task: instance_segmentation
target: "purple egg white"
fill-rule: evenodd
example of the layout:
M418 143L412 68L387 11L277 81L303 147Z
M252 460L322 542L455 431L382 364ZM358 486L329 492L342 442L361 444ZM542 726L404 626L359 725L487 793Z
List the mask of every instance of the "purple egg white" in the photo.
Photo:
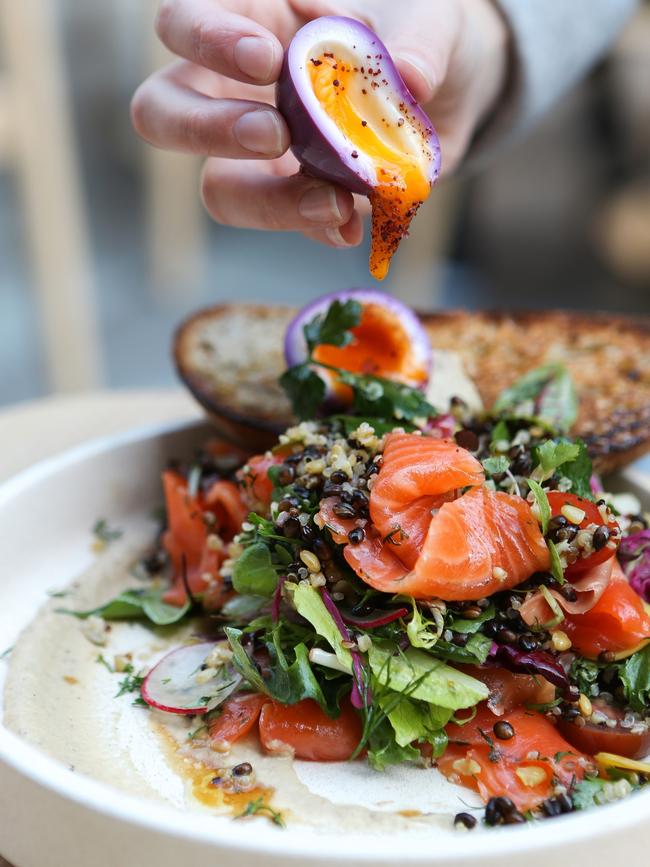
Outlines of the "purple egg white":
M366 93L356 99L363 100L365 118L384 136L390 135L393 143L406 153L416 155L421 162L424 174L433 185L440 172L440 145L430 120L418 105L397 70L384 44L370 29L356 19L333 16L318 18L308 23L297 32L287 49L277 89L277 106L286 119L291 133L292 151L304 169L311 175L340 184L355 193L369 196L377 186L377 168L373 160L351 141L322 107L312 87L309 64L327 52L359 69L374 64L371 85L365 87ZM362 76L356 85L360 93L365 80Z
M414 361L431 374L432 350L428 335L416 314L406 305L392 296L373 289L356 288L330 293L319 297L301 309L288 326L285 336L284 347L285 359L289 367L302 363L307 359L307 347L303 331L304 326L320 314L324 314L334 301L344 302L351 299L357 300L362 306L371 304L383 307L392 313L396 322L405 332L409 341ZM425 388L426 383L422 383L420 387Z

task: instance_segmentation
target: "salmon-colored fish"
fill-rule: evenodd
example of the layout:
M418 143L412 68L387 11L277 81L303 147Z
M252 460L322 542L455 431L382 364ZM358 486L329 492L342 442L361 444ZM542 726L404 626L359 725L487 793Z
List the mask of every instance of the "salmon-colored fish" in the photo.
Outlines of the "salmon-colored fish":
M365 583L382 592L407 594L419 599L440 598L449 601L473 600L516 586L537 571L547 570L550 566L548 550L538 525L527 502L519 497L500 492L493 492L481 487L474 489L452 502L445 503L431 522L419 556L413 569L407 569L397 555L399 547L386 542L370 527L366 532L366 538L359 544L346 546L343 556Z
M432 513L445 503L456 498L461 489L482 484L484 477L483 469L478 460L452 440L429 437L411 433L389 434L386 440L381 469L375 480L370 497L370 517L380 536L392 545L394 554L409 569L413 568L419 556L432 519Z

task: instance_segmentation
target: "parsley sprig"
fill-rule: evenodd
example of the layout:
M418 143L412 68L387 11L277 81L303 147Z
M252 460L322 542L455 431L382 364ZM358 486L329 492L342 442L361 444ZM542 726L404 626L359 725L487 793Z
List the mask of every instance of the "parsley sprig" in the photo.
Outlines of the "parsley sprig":
M280 827L285 827L285 822L282 813L273 809L269 804L265 802L264 797L260 795L259 797L248 802L243 811L234 817L238 819L259 815L265 816L274 824Z
M330 345L343 348L355 340L351 330L361 321L362 308L358 301L350 299L344 302L335 300L324 314L319 314L303 327L308 353L307 361L289 368L280 379L280 383L292 403L295 414L301 419L314 418L326 398L326 383L314 368L328 371L333 374L338 382L350 388L353 395L353 409L356 413L383 419L409 420L435 417L437 412L420 391L398 382L369 374L357 374L315 359L315 352L320 345Z

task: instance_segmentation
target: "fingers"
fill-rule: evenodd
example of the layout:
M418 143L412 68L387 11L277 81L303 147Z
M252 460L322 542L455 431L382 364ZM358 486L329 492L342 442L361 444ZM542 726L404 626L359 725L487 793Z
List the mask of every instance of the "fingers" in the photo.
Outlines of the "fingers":
M316 234L319 238L337 246L358 243L358 228L354 215L354 198L348 191L325 182L299 174L284 176L271 174L267 164L236 164L214 159L206 161L202 181L202 196L206 209L217 222L232 226L266 230L293 230ZM352 219L352 227L347 226Z
M137 132L146 140L157 147L198 154L244 159L274 158L279 156L288 148L290 141L289 131L281 114L274 108L265 104L248 100L214 99L196 91L185 83L181 64L177 64L152 75L135 93L131 106L132 122Z
M304 235L312 240L317 241L331 247L339 248L354 247L359 245L363 239L364 230L362 217L356 209L346 224L336 227L332 227L324 230L320 229L303 231Z
M156 23L156 30L161 40L172 52L193 62L236 80L256 84L268 84L278 79L284 51L279 41L271 31L252 20L225 10L213 0L163 0Z

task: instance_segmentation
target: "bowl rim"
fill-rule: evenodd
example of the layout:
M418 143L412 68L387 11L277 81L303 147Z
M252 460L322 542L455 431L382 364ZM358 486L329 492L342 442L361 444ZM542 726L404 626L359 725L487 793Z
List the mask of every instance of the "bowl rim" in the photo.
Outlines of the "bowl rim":
M332 863L356 861L360 864L389 862L397 856L405 863L451 864L473 858L480 864L481 857L513 856L534 849L554 848L591 842L630 830L646 821L650 808L650 790L584 813L579 812L560 817L549 827L543 822L523 827L502 828L485 834L438 834L435 851L423 845L428 836L421 834L349 833L345 847L335 829L318 835L318 849L315 853L313 829L302 825L288 831L260 824L251 835L249 826L229 820L223 822L207 821L205 814L189 812L134 796L75 772L10 731L0 722L0 762L47 791L79 806L131 826L177 839L212 844L216 850L299 858L303 864L316 854ZM0 484L0 508L45 479L68 467L102 455L115 449L202 427L211 428L201 419L134 427L122 433L93 439L34 464Z

